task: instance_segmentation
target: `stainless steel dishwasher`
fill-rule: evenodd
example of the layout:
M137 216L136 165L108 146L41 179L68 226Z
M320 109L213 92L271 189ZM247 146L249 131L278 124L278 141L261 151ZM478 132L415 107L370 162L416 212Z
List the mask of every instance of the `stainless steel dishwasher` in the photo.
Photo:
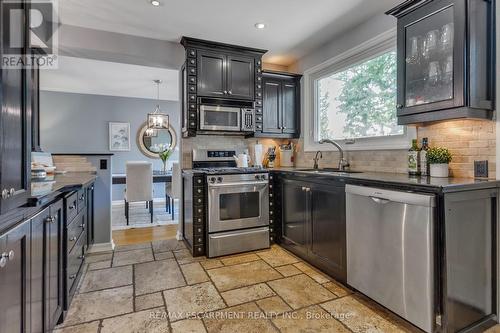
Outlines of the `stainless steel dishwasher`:
M411 193L366 187L346 185L347 233L347 278L348 284L425 331L432 332L435 326L434 293L434 221L435 199L433 195Z

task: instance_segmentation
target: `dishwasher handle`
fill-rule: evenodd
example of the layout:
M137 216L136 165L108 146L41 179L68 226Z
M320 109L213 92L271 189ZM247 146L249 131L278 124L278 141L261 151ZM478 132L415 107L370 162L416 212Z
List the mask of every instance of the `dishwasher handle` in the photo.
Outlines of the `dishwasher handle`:
M435 196L431 194L427 194L384 189L353 185L346 185L345 193L373 198L371 199L377 203L384 204L390 202L394 202L418 206L431 207L436 207L436 201Z
M370 198L375 202L379 204L386 204L390 202L391 202L391 200L380 198L372 196Z

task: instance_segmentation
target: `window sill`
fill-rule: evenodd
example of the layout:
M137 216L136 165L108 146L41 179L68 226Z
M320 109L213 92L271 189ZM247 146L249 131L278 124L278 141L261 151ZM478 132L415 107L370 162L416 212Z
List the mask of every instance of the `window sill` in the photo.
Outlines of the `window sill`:
M410 148L412 140L417 138L417 132L415 127L407 127L405 134L392 137L384 137L374 138L358 139L352 144L346 144L344 140L339 140L337 141L346 152L353 151L391 150L406 150ZM306 137L304 137L304 152L325 151L338 151L338 149L332 145L327 143L325 144L320 144Z

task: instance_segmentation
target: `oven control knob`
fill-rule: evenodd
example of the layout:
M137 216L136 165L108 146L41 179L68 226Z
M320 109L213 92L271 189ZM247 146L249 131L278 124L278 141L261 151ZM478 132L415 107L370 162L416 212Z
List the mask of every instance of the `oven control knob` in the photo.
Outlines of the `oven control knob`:
M266 180L266 176L265 175L261 175L261 180Z
M223 181L223 177L218 177L217 180L218 183L222 183Z
M260 175L255 175L255 179L258 180L260 180Z
M215 183L216 182L216 178L215 177L211 177L210 179L210 183Z

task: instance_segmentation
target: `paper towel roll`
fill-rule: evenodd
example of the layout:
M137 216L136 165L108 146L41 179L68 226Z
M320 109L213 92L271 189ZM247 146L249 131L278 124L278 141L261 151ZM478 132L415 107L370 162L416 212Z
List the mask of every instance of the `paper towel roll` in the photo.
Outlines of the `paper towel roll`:
M253 162L255 167L262 167L263 159L263 148L262 144L258 144L257 142L254 147L254 151Z

